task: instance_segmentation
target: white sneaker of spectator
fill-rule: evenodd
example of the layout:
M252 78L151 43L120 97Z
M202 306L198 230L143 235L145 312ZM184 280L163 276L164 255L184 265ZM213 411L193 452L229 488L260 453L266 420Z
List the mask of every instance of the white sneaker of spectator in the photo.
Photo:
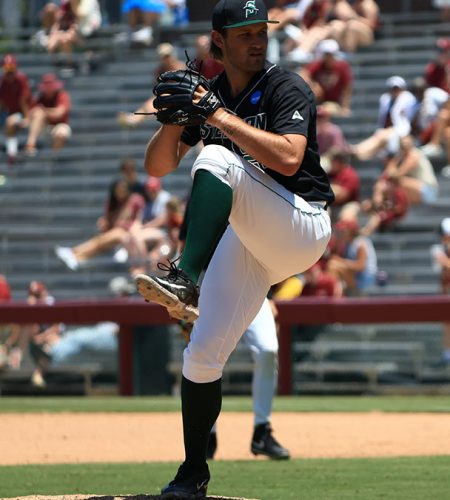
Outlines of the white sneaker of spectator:
M126 248L122 247L115 252L113 256L113 260L118 263L123 263L127 262L128 258L128 252Z
M450 164L444 166L441 171L441 175L446 178L449 178L450 180Z
M47 46L48 40L48 36L45 32L44 30L38 30L31 38L31 44L36 47L46 48Z
M443 155L443 148L439 145L428 143L421 147L420 149L425 156L430 157L439 157L442 153Z
M146 26L131 34L131 42L143 44L148 46L152 44L153 38L153 31L151 27L147 26Z
M79 262L75 255L73 251L70 247L65 247L57 246L55 249L55 253L60 260L70 269L74 271L79 268Z

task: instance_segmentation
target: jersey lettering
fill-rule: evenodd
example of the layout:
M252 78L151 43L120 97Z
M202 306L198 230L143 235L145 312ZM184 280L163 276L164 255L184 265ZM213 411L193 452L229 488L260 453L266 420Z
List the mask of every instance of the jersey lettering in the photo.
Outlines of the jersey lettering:
M304 121L304 118L303 117L297 109L293 114L292 117L292 119L297 119L303 121Z

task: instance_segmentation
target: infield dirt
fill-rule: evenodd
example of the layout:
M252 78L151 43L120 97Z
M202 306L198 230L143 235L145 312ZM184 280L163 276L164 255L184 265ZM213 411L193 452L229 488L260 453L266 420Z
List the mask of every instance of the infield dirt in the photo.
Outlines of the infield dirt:
M33 414L2 414L1 419L4 432L0 433L0 465L100 462L122 462L179 461L183 458L181 416L176 413L51 413ZM412 413L274 413L273 418L274 435L283 445L289 448L293 458L370 457L389 457L435 455L450 455L450 414ZM217 459L252 459L249 447L253 424L251 414L226 412L220 416L218 423L218 444Z

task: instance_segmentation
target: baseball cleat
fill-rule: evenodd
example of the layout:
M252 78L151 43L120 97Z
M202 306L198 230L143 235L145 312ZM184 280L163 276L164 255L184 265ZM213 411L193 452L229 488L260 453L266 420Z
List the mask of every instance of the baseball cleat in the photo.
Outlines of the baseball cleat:
M210 479L209 467L205 464L204 468L200 471L195 471L191 470L183 463L179 468L175 478L161 490L161 499L166 500L194 500L206 498L208 483Z
M160 268L169 272L166 276L147 275L141 274L137 275L135 279L138 292L142 295L147 302L155 302L165 307L171 317L191 323L195 322L199 315L198 308L198 304L199 290L197 286L183 271L170 262L170 267L159 264Z
M289 450L281 446L275 439L272 434L272 429L269 423L256 425L251 444L251 451L255 456L259 455L263 455L273 459L289 459L290 455Z

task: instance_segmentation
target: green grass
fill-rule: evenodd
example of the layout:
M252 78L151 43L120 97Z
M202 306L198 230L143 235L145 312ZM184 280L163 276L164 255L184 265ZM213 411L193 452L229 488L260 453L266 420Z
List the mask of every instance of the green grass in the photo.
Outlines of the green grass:
M443 396L298 396L296 397L276 397L274 404L274 411L285 412L355 412L359 411L410 412L450 412L450 398ZM0 397L0 413L17 412L150 412L178 411L180 407L179 399L168 396L160 397L16 397ZM250 397L225 397L223 401L223 411L240 411L247 412L252 410Z
M258 461L213 462L211 466L212 478L209 490L213 495L240 496L265 500L374 500L378 499L389 500L440 500L448 497L450 483L448 475L450 468L450 457L414 457L393 459L333 459L295 460L282 462ZM138 464L105 464L37 465L0 467L0 497L14 497L34 494L47 495L80 494L110 495L155 494L174 474L177 465L172 463L142 463Z

